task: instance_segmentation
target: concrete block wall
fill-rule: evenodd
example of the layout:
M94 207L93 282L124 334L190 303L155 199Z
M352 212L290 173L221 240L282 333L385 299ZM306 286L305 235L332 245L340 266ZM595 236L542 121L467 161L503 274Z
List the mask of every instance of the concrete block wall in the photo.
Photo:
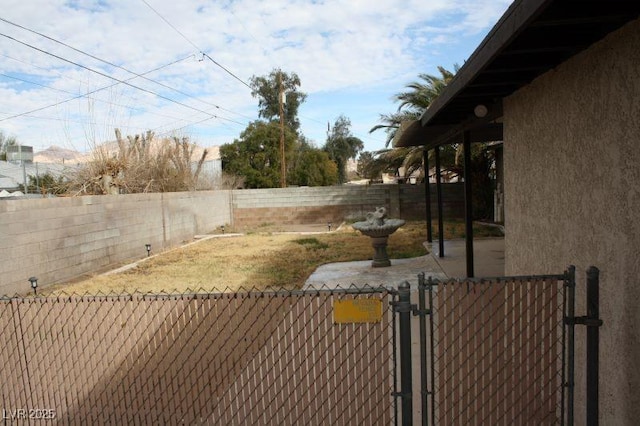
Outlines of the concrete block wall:
M364 218L367 212L373 211L377 207L383 206L387 209L389 217L408 219L425 219L424 185L406 185L339 186L325 187L257 189L253 190L240 190L232 192L233 226L240 230L268 224L323 224L329 222L337 223ZM445 208L444 215L448 218L458 218L463 217L464 208L462 184L443 184L443 195ZM436 217L435 185L432 185L432 206L434 217Z
M0 294L22 293L29 290L28 277L36 276L40 287L71 279L125 260L146 256L145 244L150 243L154 252L165 249L192 238L195 234L209 232L223 224L231 224L230 191L204 191L193 193L138 194L109 196L92 196L46 199L6 200L0 202Z
M240 230L267 224L323 224L362 219L369 212L380 206L386 207L390 217L409 219L424 219L424 185L373 185L224 191L205 191L176 193L9 200L0 201L0 295L29 292L28 278L36 275L40 287L70 280L84 274L104 269L117 263L146 256L145 244L150 243L154 253L192 239L197 234L210 232L222 225L231 225ZM457 185L444 185L446 217L460 217L463 210L461 186Z
M399 198L400 210L404 219L423 219L426 217L425 194L425 188L423 183L416 185L399 185ZM442 185L443 211L443 216L445 220L450 219L464 219L464 183L448 183ZM436 185L430 183L432 219L437 219L437 206Z
M389 189L382 186L335 186L327 187L283 188L246 190L234 191L232 195L233 224L236 229L244 229L267 224L308 224L332 222L338 223L346 219L365 217L367 211L372 211L379 206L390 208Z

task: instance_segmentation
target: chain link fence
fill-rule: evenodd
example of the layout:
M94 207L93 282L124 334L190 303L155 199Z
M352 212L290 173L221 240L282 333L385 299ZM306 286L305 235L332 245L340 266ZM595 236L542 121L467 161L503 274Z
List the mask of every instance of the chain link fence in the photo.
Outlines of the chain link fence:
M565 405L564 389L566 362L564 315L566 289L563 275L551 276L502 278L476 281L472 280L443 282L429 281L428 286L431 313L430 334L432 341L428 350L431 354L431 424L489 424L494 425L563 424Z
M61 424L148 424L315 425L390 424L394 421L393 388L393 320L389 305L391 296L386 290L369 288L304 291L273 291L232 293L214 292L187 294L78 296L6 298L0 300L0 378L5 416L26 419L42 410ZM337 301L360 300L374 301L381 314L372 322L336 321L333 308Z

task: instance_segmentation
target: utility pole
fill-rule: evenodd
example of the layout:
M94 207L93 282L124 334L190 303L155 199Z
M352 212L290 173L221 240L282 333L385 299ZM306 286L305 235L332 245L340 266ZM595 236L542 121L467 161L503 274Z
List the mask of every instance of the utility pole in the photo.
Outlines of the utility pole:
M284 122L284 93L282 81L282 71L278 71L278 79L279 91L278 95L279 101L280 125L280 140L281 162L281 187L284 188L287 186L286 179L286 170L285 147Z

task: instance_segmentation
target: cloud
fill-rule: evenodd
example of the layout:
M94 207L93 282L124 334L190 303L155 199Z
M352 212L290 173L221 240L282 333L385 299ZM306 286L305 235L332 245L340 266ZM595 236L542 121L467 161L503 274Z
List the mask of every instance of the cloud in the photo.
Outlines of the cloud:
M41 150L49 144L83 146L88 138L113 138L113 126L121 127L124 133L138 133L145 129L170 130L203 121L180 131L193 134L204 146L233 141L249 121L257 118L257 103L246 86L199 53L203 51L245 83L251 76L268 74L275 66L299 74L303 90L309 94L304 110L310 116L302 119L302 131L313 139L322 139L327 123L343 112L362 133L374 125L379 115L396 109L389 99L420 72L433 72L437 64L449 65L463 60L480 40L511 2L506 0L440 0L424 1L295 0L181 1L153 0L139 1L74 0L63 3L40 0L22 1L5 0L2 17L139 74L164 66L146 77L163 83L159 85L2 21L0 32L25 44L0 36L1 73L55 88L54 90L0 76L0 95L4 101L0 114L0 130L16 135L19 140ZM71 61L136 86L121 84L80 99L6 121L2 119L53 104L117 82L94 72L75 66L51 55ZM382 148L384 135L368 136L368 147ZM193 55L170 66L165 65ZM222 118L213 118L203 110Z

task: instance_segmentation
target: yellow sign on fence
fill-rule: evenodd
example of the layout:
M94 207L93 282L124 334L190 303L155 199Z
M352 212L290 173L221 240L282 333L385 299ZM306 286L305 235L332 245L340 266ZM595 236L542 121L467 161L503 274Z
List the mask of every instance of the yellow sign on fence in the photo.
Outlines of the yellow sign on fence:
M334 323L368 323L381 321L382 317L382 301L379 299L352 299L348 300L340 300L334 301Z

